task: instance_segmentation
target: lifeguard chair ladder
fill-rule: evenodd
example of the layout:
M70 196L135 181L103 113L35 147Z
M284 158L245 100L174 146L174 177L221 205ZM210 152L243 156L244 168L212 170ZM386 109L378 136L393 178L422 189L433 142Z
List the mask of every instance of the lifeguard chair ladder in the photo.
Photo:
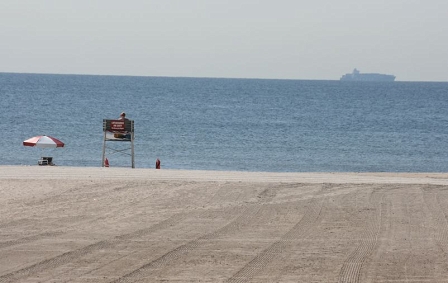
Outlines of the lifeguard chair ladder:
M135 169L134 148L134 121L129 119L121 120L115 120L103 119L103 138L102 161L102 167L106 166L105 165L106 153L106 148L112 151L112 153L119 153L129 155L131 156L131 167ZM131 148L124 148L119 149L108 147L107 146L106 142L131 142ZM130 149L130 153L128 152Z

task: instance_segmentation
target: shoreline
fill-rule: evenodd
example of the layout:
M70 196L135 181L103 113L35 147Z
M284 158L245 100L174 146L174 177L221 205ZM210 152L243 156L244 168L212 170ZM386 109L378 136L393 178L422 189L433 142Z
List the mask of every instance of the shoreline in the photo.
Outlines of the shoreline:
M401 173L389 172L258 172L236 171L191 170L137 168L117 167L112 168L98 167L43 166L15 166L2 165L0 168L0 179L100 179L104 178L109 179L126 179L163 180L167 181L172 180L242 182L267 182L271 183L275 182L296 183L346 183L361 184L374 183L389 184L393 183L400 184L433 184L448 185L448 173L412 172Z

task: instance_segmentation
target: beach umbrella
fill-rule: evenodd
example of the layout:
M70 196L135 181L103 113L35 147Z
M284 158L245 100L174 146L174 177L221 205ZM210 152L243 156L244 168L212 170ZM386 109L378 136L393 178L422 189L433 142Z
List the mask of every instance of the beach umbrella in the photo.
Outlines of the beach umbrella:
M51 148L64 147L64 143L61 141L55 138L50 136L43 135L41 136L36 136L31 138L24 141L23 140L23 145L26 146L41 148Z

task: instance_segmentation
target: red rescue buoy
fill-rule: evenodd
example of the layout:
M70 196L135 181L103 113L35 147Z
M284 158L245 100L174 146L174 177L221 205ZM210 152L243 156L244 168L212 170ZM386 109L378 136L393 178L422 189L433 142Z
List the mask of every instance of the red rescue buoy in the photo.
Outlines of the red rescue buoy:
M107 158L106 157L104 164L105 167L109 167L109 162Z
M160 165L161 163L159 159L157 159L156 162L156 169L160 169Z

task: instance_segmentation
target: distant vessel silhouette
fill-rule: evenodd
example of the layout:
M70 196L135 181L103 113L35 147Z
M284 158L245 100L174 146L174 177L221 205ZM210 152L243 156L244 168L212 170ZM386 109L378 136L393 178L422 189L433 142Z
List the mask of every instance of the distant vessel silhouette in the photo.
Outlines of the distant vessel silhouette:
M394 81L396 77L393 75L374 73L361 73L355 68L352 73L348 73L344 75L340 78L340 81Z

